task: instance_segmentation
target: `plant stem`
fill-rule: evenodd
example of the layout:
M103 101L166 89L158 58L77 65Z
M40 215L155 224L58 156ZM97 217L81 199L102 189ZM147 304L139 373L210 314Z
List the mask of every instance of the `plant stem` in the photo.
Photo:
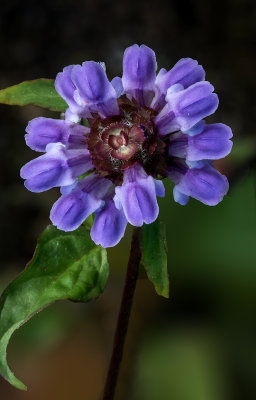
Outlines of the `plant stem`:
M105 386L103 400L113 400L122 357L126 334L127 332L128 324L131 311L133 298L135 290L141 256L140 241L140 228L134 228L131 245L129 260L127 268L126 277L118 319L116 329L112 353Z

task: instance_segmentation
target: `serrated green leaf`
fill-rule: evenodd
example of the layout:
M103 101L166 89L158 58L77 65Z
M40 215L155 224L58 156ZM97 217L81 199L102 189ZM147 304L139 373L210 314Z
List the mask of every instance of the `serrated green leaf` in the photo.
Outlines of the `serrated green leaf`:
M68 107L66 102L62 98L56 91L54 85L54 80L50 79L36 79L38 80L25 81L19 84L0 90L0 103L11 105L21 105L19 106L32 105L39 106L45 108L55 111L65 111Z
M108 266L106 250L97 245L91 240L89 232L84 226L73 232L63 232L50 225L41 236L33 258L26 268L4 291L0 300L0 374L8 381L17 388L25 390L26 386L15 377L7 365L6 354L7 346L12 333L36 313L57 300L69 299L75 301L85 302L97 297L104 289L108 275Z
M142 263L146 271L148 278L153 284L157 293L162 296L168 298L169 296L169 282L167 266L167 261L166 246L163 227L162 228L161 224L158 219L156 221L148 225L144 224L142 228Z

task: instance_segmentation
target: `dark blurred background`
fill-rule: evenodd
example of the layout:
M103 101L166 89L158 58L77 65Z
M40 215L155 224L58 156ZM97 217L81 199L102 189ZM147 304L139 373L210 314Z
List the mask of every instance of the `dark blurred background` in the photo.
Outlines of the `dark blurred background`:
M161 219L166 222L171 295L169 300L157 297L150 283L141 277L138 283L117 393L116 400L239 400L256 398L256 217L255 184L256 180L255 75L256 66L255 47L256 6L254 0L159 0L113 1L87 0L81 1L56 0L30 1L10 0L1 2L0 17L0 88L39 77L54 78L64 66L90 60L105 61L110 79L121 73L123 52L126 47L135 43L148 45L156 51L159 68L170 68L182 57L193 57L203 65L220 98L220 109L208 120L230 124L234 133L234 145L232 153L228 158L217 163L218 167L230 179L230 191L222 203L213 209L190 199L189 206L183 207L173 203L171 183L166 184L167 194L166 199L160 199ZM117 247L108 251L111 268L110 278L105 292L99 299L86 305L63 302L54 305L33 318L14 335L9 347L9 362L16 375L29 386L28 393L19 392L0 378L0 398L4 400L62 400L77 399L98 400L102 391L111 349L115 324L118 311L129 249L130 230ZM41 194L30 193L24 187L18 172L22 165L36 156L25 144L23 134L28 121L37 116L59 117L57 113L51 113L32 106L22 108L0 105L1 133L0 139L1 185L0 209L1 229L0 252L1 256L0 285L1 290L21 271L33 254L37 238L49 222L49 209L58 195L57 189Z

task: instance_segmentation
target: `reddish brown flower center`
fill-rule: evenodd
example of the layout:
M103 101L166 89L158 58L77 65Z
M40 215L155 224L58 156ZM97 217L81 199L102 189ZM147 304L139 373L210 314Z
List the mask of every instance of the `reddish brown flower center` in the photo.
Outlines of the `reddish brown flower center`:
M114 134L109 135L108 142L108 143L113 149L118 150L119 150L121 146L124 148L128 145L129 139L128 135L125 131L121 130L118 134L118 132Z
M126 102L120 101L119 107L121 111L121 115L103 119L95 115L95 118L89 120L91 126L91 130L87 140L89 149L93 163L98 173L116 182L122 180L123 171L137 162L139 162L146 168L154 158L162 153L164 146L163 142L158 138L155 126L152 119L156 114L154 110L144 107L138 107L137 104L127 101Z

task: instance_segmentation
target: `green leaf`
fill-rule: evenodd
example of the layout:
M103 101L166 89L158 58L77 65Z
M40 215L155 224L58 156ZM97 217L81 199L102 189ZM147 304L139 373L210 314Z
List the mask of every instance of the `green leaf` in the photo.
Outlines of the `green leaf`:
M0 90L0 103L11 105L20 105L18 106L33 105L38 106L49 109L55 111L65 111L68 107L66 103L56 91L54 85L54 80L50 79L39 79L37 80L25 81L19 84Z
M84 226L90 230L92 228L94 221L94 215L92 214L90 214L88 218L87 216L87 218L83 223Z
M142 228L142 263L146 271L148 278L153 284L157 293L162 296L168 298L169 296L169 281L167 267L167 253L165 240L164 236L163 227L158 219L153 223L148 225L144 224Z
M15 377L7 365L6 354L7 346L12 333L36 313L57 300L69 299L75 301L85 302L97 297L104 289L108 275L108 266L106 250L96 245L90 238L89 231L83 226L73 232L63 232L50 225L41 236L33 258L26 268L4 291L0 301L0 372L4 378L17 388L26 390L26 386Z

